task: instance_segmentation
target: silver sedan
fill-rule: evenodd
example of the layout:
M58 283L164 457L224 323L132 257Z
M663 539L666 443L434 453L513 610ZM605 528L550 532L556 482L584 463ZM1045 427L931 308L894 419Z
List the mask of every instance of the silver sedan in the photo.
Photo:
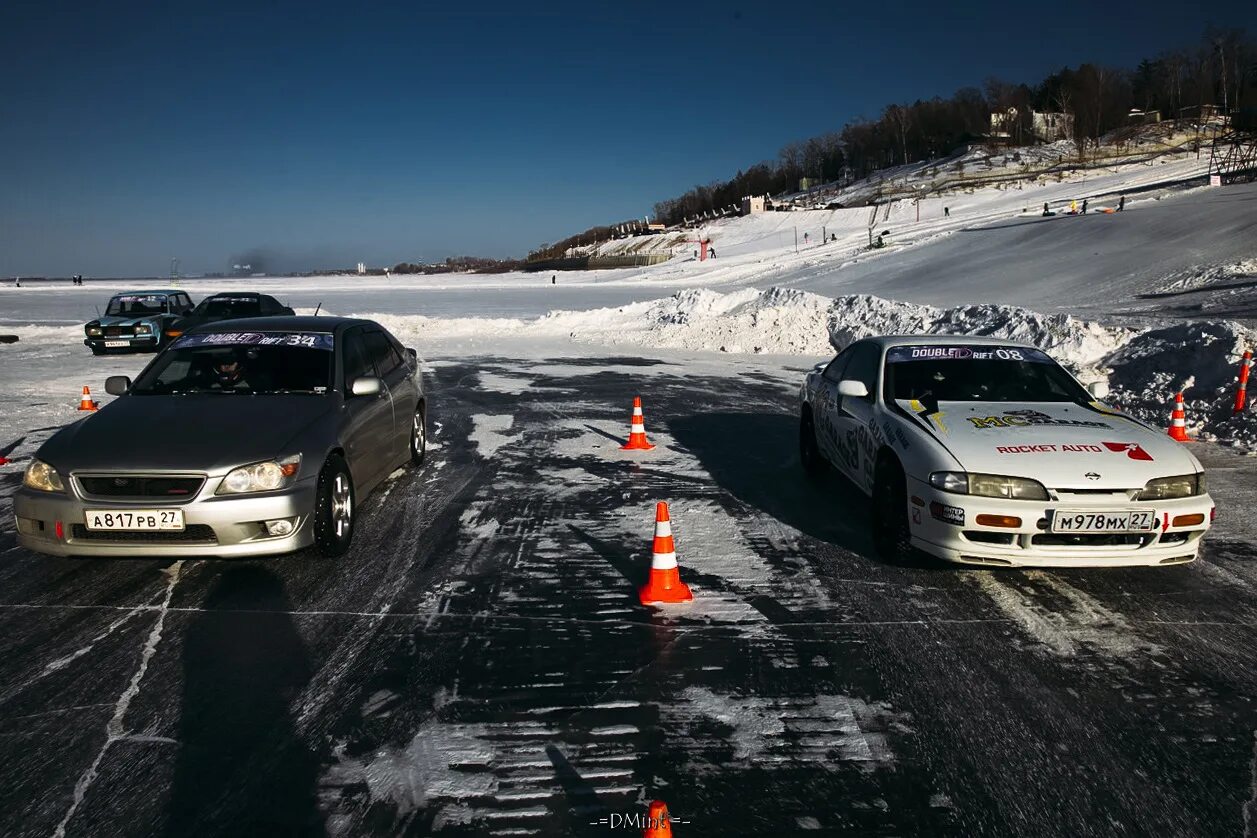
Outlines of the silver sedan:
M106 391L120 397L87 418L61 429L38 449L13 504L19 543L32 551L59 556L244 556L285 553L313 545L323 556L341 556L350 548L357 504L402 463L422 464L426 449L426 402L418 359L381 326L370 320L324 317L282 317L219 322L186 333L155 358L133 382L121 375L106 380Z

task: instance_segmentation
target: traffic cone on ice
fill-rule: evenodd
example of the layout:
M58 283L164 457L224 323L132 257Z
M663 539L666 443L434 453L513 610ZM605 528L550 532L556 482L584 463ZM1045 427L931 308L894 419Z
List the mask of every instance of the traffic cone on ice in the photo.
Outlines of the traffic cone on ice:
M1185 442L1190 441L1187 435L1185 425L1185 413L1183 401L1183 394L1179 391L1175 396L1175 404L1172 412L1170 426L1168 430L1168 435L1173 439L1180 442Z
M648 817L646 826L642 834L644 838L672 838L671 821L667 806L663 801L655 800L650 803L648 810Z
M621 446L621 450L652 450L655 446L648 441L644 428L644 421L640 397L634 398L629 441Z
M689 588L680 580L667 502L657 503L655 532L653 546L651 567L648 582L639 589L639 598L643 605L661 602L671 603L691 601L693 596Z
M1236 414L1242 413L1247 408L1247 402L1246 389L1250 371L1252 355L1252 351L1245 351L1241 363L1239 373L1238 382L1233 411Z
M98 409L98 403L91 399L90 390L88 386L83 386L82 395L78 409L80 411L94 411Z

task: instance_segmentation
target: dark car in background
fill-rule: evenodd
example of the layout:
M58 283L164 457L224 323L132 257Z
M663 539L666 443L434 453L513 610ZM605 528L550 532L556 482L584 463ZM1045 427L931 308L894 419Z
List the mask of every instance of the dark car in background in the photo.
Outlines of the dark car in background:
M294 310L282 304L272 296L255 292L227 292L213 295L204 299L187 315L168 326L165 333L167 339L173 339L199 326L231 319L282 316L295 316Z
M148 291L129 291L114 295L106 307L104 315L85 324L85 343L95 355L117 352L148 350L156 351L163 347L168 339L165 333L172 323L193 310L192 299L183 291L174 288Z

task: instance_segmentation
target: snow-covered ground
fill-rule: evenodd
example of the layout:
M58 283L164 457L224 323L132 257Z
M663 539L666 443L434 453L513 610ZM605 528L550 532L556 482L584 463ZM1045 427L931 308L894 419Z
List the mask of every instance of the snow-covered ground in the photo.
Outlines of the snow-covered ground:
M182 281L193 296L245 288L273 293L302 312L367 315L385 324L427 357L596 351L595 346L632 346L637 354L722 353L732 365L741 355L794 355L817 361L859 336L883 332L978 333L1028 341L1045 347L1087 379L1109 376L1119 404L1162 424L1174 391L1185 391L1189 425L1203 436L1250 446L1257 442L1251 416L1230 417L1230 390L1240 352L1253 344L1257 315L1257 184L1182 188L1184 180L1200 175L1206 159L1186 154L1104 169L1007 183L923 200L919 213L911 200L855 209L772 213L715 222L701 231L715 243L717 259L699 262L686 252L650 268L568 272L536 274L221 279ZM106 374L137 372L147 358L93 358L81 345L81 326L116 289L170 284L153 280L130 283L44 284L0 287L0 333L18 334L20 343L0 346L4 359L0 380L0 448L29 429L66 421L84 383L101 399ZM1044 201L1057 209L1091 195L1089 214L1041 216ZM668 247L668 234L609 243L604 249ZM891 230L885 249L866 249L870 221L876 231ZM1129 193L1123 213L1095 212Z

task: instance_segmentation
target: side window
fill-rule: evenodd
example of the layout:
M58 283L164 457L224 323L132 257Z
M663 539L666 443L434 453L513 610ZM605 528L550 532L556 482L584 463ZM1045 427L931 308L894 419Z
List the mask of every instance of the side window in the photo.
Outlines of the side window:
M842 379L843 373L851 358L852 354L852 348L848 347L836 356L825 369L822 374L825 379L836 384Z
M354 379L365 376L375 376L375 371L367 352L362 329L352 329L346 333L342 340L342 348L344 377L346 389Z
M274 298L269 296L263 296L259 298L260 302L260 313L263 315L278 315L282 313L282 308Z
M395 371L401 364L401 360L396 351L383 333L376 331L369 331L365 336L369 353L381 377L386 377Z
M877 345L869 343L861 343L853 347L851 360L844 374L844 378L862 381L866 386L871 398L875 395L878 369L881 353L880 349Z

